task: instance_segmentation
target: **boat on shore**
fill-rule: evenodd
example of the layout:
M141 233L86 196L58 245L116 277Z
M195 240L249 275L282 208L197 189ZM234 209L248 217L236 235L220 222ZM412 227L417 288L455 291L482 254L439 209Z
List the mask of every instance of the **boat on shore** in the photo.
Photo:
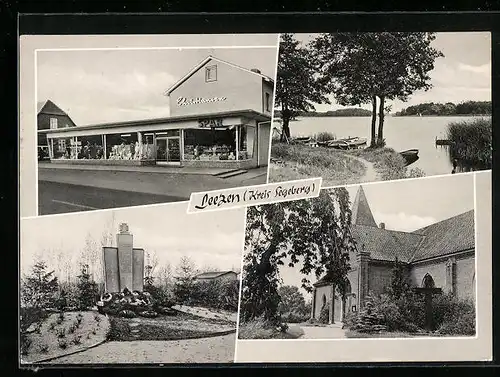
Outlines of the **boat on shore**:
M404 151L400 152L400 155L404 158L406 162L406 166L407 166L413 163L419 159L418 152L419 154L419 150L417 149L411 149Z
M329 148L342 149L355 149L367 144L367 139L359 137L351 137L347 138L330 140L319 142L317 142L318 146L321 146Z

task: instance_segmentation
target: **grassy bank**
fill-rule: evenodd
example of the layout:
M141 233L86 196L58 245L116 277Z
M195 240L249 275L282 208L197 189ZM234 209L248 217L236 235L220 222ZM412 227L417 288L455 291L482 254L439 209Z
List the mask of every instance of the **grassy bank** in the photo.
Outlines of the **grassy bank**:
M322 176L323 180L323 186L331 186L364 182L367 174L367 165L373 164L377 176L368 181L387 180L392 180L404 178L420 177L426 175L419 169L412 169L405 166L405 161L401 155L391 148L380 148L374 149L370 148L346 151L342 151L337 149L317 148L299 144L277 143L272 144L271 154L272 158L282 162L278 163L271 163L269 170L269 182L277 182ZM363 163L363 159L370 164Z
M385 147L383 148L370 148L354 150L346 152L364 159L374 164L376 170L381 180L393 180L397 179L421 177L425 175L424 172L419 169L413 169L405 166L405 161L403 157L393 149Z
M296 339L303 335L304 333L300 326L290 325L286 331L280 331L273 327L270 327L261 320L259 319L240 323L238 330L238 338L241 339Z
M323 177L323 185L332 185L358 182L365 174L366 168L364 164L356 160L351 158L341 151L323 148L315 148L304 145L297 144L275 143L272 145L271 154L272 158L282 161L284 163L279 165L271 164L269 171L269 182L276 182L314 177Z
M480 118L471 120L449 123L447 131L447 138L453 143L450 146L450 158L458 160L459 164L476 169L490 169L492 165L492 122L491 118Z

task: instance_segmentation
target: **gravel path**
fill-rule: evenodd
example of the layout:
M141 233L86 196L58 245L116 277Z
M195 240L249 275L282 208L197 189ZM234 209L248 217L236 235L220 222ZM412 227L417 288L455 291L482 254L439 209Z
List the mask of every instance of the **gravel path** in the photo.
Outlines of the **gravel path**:
M300 339L335 339L346 338L345 334L345 330L341 329L341 325L331 325L322 327L318 326L301 326L302 330L304 331L304 335L301 336Z
M358 161L364 165L366 169L365 174L358 182L359 183L363 183L370 182L379 181L378 174L374 166L374 164L362 158L348 154L345 155L348 157L354 159Z
M68 356L53 361L50 363L65 364L74 364L147 363L225 363L234 361L235 338L235 334L230 334L225 336L199 339L171 341L135 341L123 342L113 341L77 354Z

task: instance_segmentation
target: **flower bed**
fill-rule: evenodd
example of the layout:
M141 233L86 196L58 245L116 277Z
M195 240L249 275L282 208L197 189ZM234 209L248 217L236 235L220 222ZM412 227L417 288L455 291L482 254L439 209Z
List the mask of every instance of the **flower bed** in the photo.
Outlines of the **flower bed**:
M21 356L21 363L32 363L44 359L60 356L80 350L82 350L105 340L107 336L110 326L108 319L104 316L95 312L89 311L84 312L65 312L62 316L58 313L51 314L42 322L40 327L36 331L26 335L25 340L29 345Z

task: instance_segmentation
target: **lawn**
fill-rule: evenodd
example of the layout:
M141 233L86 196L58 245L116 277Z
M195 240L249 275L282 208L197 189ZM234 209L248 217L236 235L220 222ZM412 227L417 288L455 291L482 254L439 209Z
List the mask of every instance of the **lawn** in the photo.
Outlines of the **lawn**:
M150 340L172 340L189 339L213 336L217 334L227 334L235 331L235 324L222 319L214 319L204 318L186 313L179 312L173 316L162 315L156 318L146 318L140 317L132 318L110 317L110 322L111 326L109 338L115 341Z
M41 323L39 329L27 335L27 341L29 345L27 354L21 355L21 363L32 363L42 359L55 357L80 350L105 340L109 330L109 323L106 317L90 310L80 312L65 312L63 318L57 313L53 313Z
M238 330L238 338L241 339L296 339L305 334L302 328L298 325L290 325L286 331L280 331L275 328L265 326L261 320L252 320L244 323L240 323Z
M345 334L347 338L411 338L434 337L446 337L447 335L440 334L436 333L414 333L396 332L398 331L392 332L368 333L362 333L352 330L347 330Z

